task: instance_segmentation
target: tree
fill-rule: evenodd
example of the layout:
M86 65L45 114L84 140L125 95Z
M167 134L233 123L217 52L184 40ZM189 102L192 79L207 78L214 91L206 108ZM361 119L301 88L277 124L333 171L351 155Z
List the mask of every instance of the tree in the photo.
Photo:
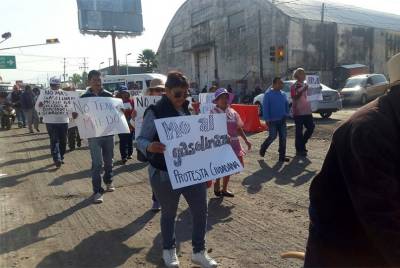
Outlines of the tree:
M137 61L137 63L139 63L141 67L145 67L148 72L152 72L154 69L158 67L157 56L157 55L153 50L149 49L144 49L141 54L139 54Z
M82 83L82 76L80 74L74 73L71 79L71 82L76 86L77 86Z

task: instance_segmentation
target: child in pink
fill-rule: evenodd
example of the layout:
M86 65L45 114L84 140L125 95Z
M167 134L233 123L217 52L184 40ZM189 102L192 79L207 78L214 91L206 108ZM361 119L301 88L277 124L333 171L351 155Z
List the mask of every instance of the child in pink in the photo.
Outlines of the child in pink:
M251 144L248 140L242 128L243 126L243 122L240 117L240 116L235 110L230 107L230 105L233 99L233 95L229 93L226 89L220 87L215 93L214 103L217 106L210 112L215 114L218 113L225 113L227 117L227 128L228 134L230 138L230 143L233 150L244 167L243 156L245 155L245 151L242 148L239 139L239 135L244 140L250 151L251 147ZM223 177L223 186L221 191L220 186L220 179L217 179L214 185L214 192L217 197L234 197L233 193L227 189L230 176Z

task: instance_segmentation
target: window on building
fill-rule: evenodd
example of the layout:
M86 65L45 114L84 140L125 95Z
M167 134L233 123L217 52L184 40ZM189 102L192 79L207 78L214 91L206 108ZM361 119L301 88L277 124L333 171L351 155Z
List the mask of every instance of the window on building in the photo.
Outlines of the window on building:
M181 34L177 34L172 37L172 44L173 48L181 47L183 44L183 34L179 33Z
M240 12L233 14L229 16L228 17L228 25L229 29L235 29L240 28L245 26L245 20L244 11L240 11Z
M197 11L193 12L191 16L191 23L192 27L194 27L202 23L211 19L213 10L212 7L213 6L209 6L207 7L206 7Z

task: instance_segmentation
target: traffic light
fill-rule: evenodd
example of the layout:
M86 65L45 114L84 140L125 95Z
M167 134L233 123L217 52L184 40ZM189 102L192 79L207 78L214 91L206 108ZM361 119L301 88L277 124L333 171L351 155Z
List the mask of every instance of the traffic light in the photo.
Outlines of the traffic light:
M276 57L278 62L284 61L285 57L285 55L284 46L279 46L276 52Z
M270 60L271 62L275 62L276 60L276 48L275 46L271 46L270 49Z
M58 38L54 38L52 39L46 39L46 44L55 44L59 43L59 42Z

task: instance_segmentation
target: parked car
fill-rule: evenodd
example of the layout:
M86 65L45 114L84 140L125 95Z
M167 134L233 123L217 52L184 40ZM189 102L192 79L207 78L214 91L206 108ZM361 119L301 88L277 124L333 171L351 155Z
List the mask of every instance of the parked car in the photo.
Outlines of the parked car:
M327 118L331 117L332 113L336 112L342 109L342 101L338 92L321 83L322 89L323 100L319 101L311 101L311 105L313 113L319 113L322 118ZM291 80L287 81L284 81L284 87L282 90L287 96L289 102L289 106L292 107L292 100L291 96L290 91L291 86L295 83L295 80ZM253 103L254 104L259 106L259 112L261 117L263 108L262 106L265 92L254 98ZM271 88L270 86L268 90Z
M368 74L364 75L360 75L349 78L346 82L344 88L339 91L344 102L355 103L359 103L363 105L370 101L383 95L388 91L389 87L389 83L384 75L380 74Z

